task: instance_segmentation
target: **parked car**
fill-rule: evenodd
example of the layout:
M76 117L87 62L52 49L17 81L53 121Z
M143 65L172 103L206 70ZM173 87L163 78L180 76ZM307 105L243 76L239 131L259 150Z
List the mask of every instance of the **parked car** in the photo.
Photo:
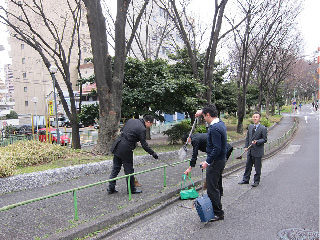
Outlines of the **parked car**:
M28 135L32 135L32 125L30 124L26 124L24 125L23 125L18 128L18 133L21 134Z
M67 121L68 123L69 119L65 117L58 117L58 123L59 127L61 127L65 125L66 123ZM52 121L51 126L56 127L56 121Z
M67 127L71 127L71 124L68 118L63 124L62 126ZM84 126L84 125L80 120L79 122L78 125L79 123L79 128L83 128Z
M63 131L59 130L60 138L60 144L64 146L69 144L70 143L70 139ZM53 143L57 143L57 130L54 128L49 128L48 130L49 136L49 140L51 136L51 142ZM39 134L39 141L44 142L46 141L46 128L42 128L38 130Z

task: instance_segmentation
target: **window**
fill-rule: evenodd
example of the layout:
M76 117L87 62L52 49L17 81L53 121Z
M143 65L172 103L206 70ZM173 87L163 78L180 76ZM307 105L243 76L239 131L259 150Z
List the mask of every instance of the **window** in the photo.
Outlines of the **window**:
M26 72L23 73L23 77L25 80L26 76Z
M152 37L153 42L154 41L157 41L157 35L155 33Z
M24 49L24 44L21 44L21 49Z
M28 101L25 101L25 107L28 107Z
M25 64L25 58L22 58L22 64Z
M27 87L24 87L24 92L27 92Z
M162 47L162 54L166 54L166 47Z

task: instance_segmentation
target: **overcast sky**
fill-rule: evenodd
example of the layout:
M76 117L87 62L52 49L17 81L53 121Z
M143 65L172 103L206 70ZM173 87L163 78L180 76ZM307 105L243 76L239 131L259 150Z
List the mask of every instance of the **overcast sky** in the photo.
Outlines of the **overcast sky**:
M304 38L304 43L305 55L312 55L320 46L320 22L319 18L320 12L320 0L305 0L303 12L301 14L299 18L299 27L302 34ZM6 49L1 51L0 47L0 79L2 79L3 69L4 64L11 63L7 52L10 48L7 42L7 31L3 24L0 24L0 44ZM207 16L213 16L212 10L213 8L213 0L192 0L192 8L196 14L196 12L200 12L203 19ZM0 5L4 7L5 0L0 0ZM116 3L116 0L111 0L112 3Z

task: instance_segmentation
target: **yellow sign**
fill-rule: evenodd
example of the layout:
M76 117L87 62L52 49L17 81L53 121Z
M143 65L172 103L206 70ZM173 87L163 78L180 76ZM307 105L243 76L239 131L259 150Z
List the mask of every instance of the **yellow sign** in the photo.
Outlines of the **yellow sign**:
M53 101L49 101L48 107L49 115L53 115Z

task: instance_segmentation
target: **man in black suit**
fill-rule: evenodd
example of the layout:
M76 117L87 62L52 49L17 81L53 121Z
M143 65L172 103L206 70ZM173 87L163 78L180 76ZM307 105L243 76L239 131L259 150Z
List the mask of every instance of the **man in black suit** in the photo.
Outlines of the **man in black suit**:
M207 133L197 133L192 135L188 139L188 135L185 141L186 143L186 141L190 144L191 144L193 148L193 152L192 157L190 161L190 167L183 173L187 175L191 172L192 167L195 167L198 155L198 151L206 152L207 142Z
M257 187L260 183L261 169L261 159L264 154L264 145L267 141L267 128L260 123L261 116L259 112L255 112L252 117L253 124L250 124L248 128L247 135L245 141L245 151L247 151L247 160L246 165L245 172L243 176L243 180L238 184L248 184L249 182L252 169L253 165L255 166L255 171L253 187Z
M136 143L140 141L142 148L156 159L158 159L158 155L151 149L146 141L146 128L150 128L152 126L154 119L151 115L147 115L142 119L129 119L124 126L122 130L120 135L112 146L111 151L114 154L112 171L110 175L110 179L117 177L117 176L121 169L122 164L126 175L134 173L133 162L133 151L136 147ZM143 192L135 188L134 181L134 177L131 175L130 180L131 194L137 194ZM107 190L110 195L117 192L115 188L116 184L116 181L111 181Z

